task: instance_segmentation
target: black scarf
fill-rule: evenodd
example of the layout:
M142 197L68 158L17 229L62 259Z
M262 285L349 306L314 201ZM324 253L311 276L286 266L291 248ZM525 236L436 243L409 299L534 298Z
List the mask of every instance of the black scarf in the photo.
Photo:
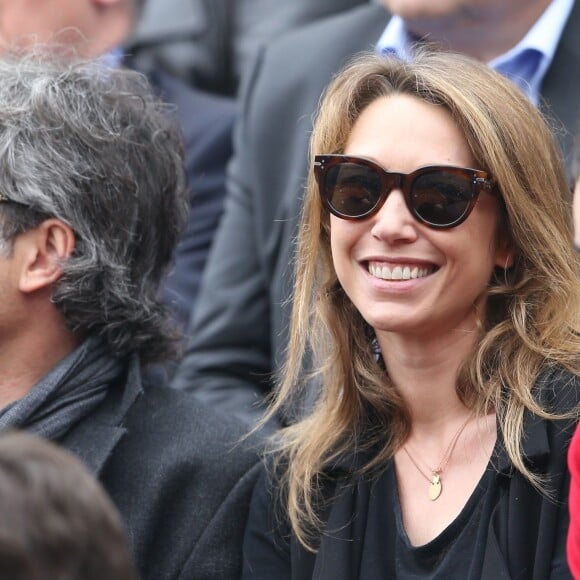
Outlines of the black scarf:
M25 396L0 410L0 430L12 428L26 430L48 439L57 440L75 424L96 408L105 398L109 385L122 373L126 366L124 362L112 356L101 338L90 337L49 371Z

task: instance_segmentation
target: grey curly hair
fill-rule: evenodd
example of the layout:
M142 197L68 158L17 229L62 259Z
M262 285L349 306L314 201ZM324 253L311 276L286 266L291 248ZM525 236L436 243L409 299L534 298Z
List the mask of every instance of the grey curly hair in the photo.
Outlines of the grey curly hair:
M34 228L51 216L69 225L75 233L75 251L63 266L63 275L53 289L52 300L63 314L70 329L82 333L96 333L105 339L112 352L120 357L135 350L144 363L162 360L174 353L176 334L171 326L169 315L159 298L159 285L169 265L188 210L181 136L166 106L155 97L145 77L133 71L107 68L100 62L81 61L68 54L42 56L39 50L27 55L9 54L0 57L0 192L13 203L0 203L0 235L5 251L10 252L14 238L21 233Z

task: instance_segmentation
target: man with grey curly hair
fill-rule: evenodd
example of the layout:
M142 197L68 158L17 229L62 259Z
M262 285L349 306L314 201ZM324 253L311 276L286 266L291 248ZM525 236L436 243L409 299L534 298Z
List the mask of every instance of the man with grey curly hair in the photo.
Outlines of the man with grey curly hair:
M20 428L61 444L84 460L105 487L123 517L142 577L158 580L166 578L227 579L239 578L241 538L257 460L252 450L235 447L244 431L200 406L186 393L144 384L140 369L150 363L164 361L172 353L174 338L168 310L159 297L159 286L169 267L187 210L180 134L163 104L153 96L145 76L131 71L63 57L42 57L35 54L0 57L0 369L0 429Z
M131 50L124 47L141 16L147 0L0 0L0 52L17 49L23 52L41 45L46 49L66 47L80 56L88 58L104 58L110 65L125 66L146 74L159 96L172 106L172 113L176 118L184 138L186 176L190 192L190 215L175 251L174 267L162 285L163 298L182 328L187 329L191 310L195 300L215 230L222 214L225 191L226 165L232 153L232 127L237 114L237 106L234 100L191 88L154 62L137 63Z

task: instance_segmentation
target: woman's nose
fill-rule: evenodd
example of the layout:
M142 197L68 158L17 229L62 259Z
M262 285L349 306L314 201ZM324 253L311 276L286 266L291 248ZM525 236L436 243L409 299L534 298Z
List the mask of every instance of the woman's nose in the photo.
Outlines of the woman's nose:
M392 243L399 241L412 241L416 239L417 235L417 222L410 212L406 204L402 191L399 189L393 189L388 195L383 205L377 213L371 218L373 221L371 232L374 237Z

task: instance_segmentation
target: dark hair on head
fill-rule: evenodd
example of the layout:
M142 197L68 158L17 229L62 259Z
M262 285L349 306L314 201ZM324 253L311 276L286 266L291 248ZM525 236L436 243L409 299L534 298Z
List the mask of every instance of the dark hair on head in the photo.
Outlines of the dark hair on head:
M181 135L167 107L155 97L145 77L133 71L106 67L99 61L80 61L68 55L58 55L53 50L24 55L8 54L0 57L0 192L17 204L0 204L0 238L9 243L19 234L32 228L48 217L56 218L72 227L76 237L74 254L64 265L64 273L53 289L53 300L73 331L96 333L105 339L114 354L122 356L132 351L138 352L143 362L162 360L173 354L175 338L168 312L159 297L159 285L168 268L188 210L184 173Z
M101 486L79 460L66 451L49 442L25 433L5 433L0 436L0 562L0 578L14 580L46 580L50 579L69 580L137 580L137 572L130 552L125 530L117 511Z

